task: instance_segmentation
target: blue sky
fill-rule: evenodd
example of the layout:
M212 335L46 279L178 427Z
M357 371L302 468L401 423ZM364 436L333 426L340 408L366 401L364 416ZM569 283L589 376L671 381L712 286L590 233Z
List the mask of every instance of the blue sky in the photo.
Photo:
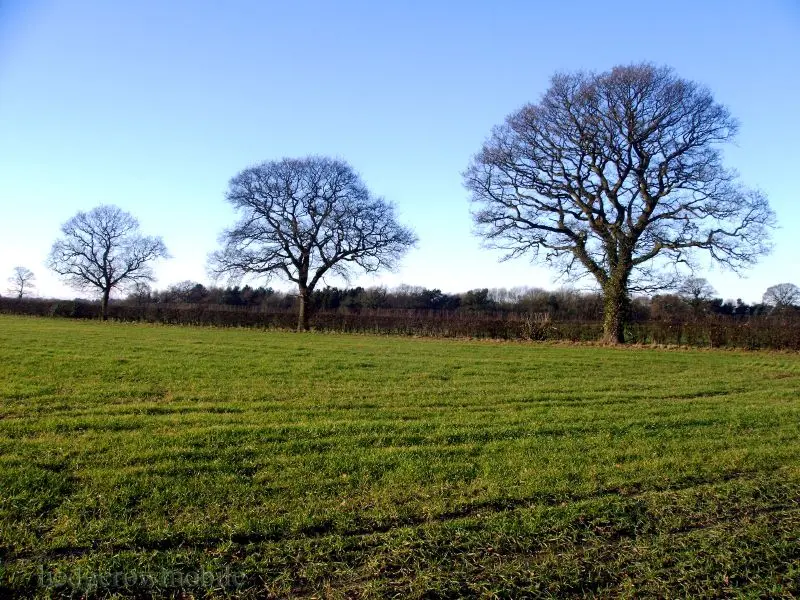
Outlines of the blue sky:
M522 260L498 264L499 253L483 249L472 233L468 196L460 175L493 126L524 103L538 100L554 71L605 70L616 64L646 61L673 66L680 76L706 84L742 123L736 145L726 150L726 162L737 169L746 183L767 192L782 227L774 235L775 250L742 278L716 269L703 272L723 297L757 301L768 285L788 281L800 284L800 218L797 193L800 125L800 4L797 0L630 2L400 2L90 1L1 0L0 13L0 285L18 264L36 272L40 296L76 296L45 269L44 260L61 224L79 210L105 203L117 204L137 216L145 233L162 235L174 258L157 266L158 288L186 279L206 282L205 259L220 231L235 219L223 198L229 178L251 164L280 157L325 154L347 159L375 192L396 203L402 219L416 229L421 241L397 273L353 278L352 285L413 284L456 292L478 287L557 286L551 272Z

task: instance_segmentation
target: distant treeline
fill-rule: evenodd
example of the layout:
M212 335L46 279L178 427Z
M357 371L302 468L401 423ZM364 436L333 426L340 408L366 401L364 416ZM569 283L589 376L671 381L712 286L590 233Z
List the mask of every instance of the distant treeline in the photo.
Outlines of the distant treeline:
M602 294L564 289L553 291L530 287L477 289L458 294L446 293L438 289L403 285L393 289L383 287L349 288L328 287L314 291L310 298L312 311L344 311L357 314L365 309L385 309L466 313L504 314L509 313L530 315L555 321L601 321L603 313ZM129 295L124 302L137 305L162 304L188 304L238 306L280 311L297 309L297 295L265 287L209 287L190 281L185 281L161 290L141 289ZM672 294L633 298L631 305L631 319L636 322L652 320L686 320L708 315L745 316L767 315L775 311L773 307L759 303L750 305L739 300L724 300L720 298L701 299ZM796 314L798 309L788 309Z
M392 290L381 288L326 288L315 293L311 325L315 330L425 336L578 341L594 341L602 335L602 297L597 294L563 290L552 292L536 289L484 289L455 294L415 287L405 286ZM671 295L634 299L631 307L632 319L624 335L630 343L800 350L800 310L789 307L779 310L762 305L748 305L740 301L702 300ZM176 285L161 291L141 290L109 305L109 317L115 320L175 324L294 329L296 325L296 299L293 295L267 288L236 287L218 288L186 283ZM8 313L90 319L100 317L100 307L97 301L0 298L0 312Z

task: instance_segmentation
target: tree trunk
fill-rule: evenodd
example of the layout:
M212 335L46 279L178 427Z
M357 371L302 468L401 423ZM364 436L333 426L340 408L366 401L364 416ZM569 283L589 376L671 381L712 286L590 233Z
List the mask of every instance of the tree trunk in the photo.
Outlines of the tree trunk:
M607 344L614 345L624 343L624 330L628 317L629 302L627 288L622 278L616 277L612 277L604 287L604 323L603 342Z
M310 308L309 303L310 295L307 289L301 287L299 294L300 305L299 306L298 322L297 331L307 331L309 328L309 312Z
M110 291L109 289L104 289L101 302L101 320L106 321L108 318L108 307Z

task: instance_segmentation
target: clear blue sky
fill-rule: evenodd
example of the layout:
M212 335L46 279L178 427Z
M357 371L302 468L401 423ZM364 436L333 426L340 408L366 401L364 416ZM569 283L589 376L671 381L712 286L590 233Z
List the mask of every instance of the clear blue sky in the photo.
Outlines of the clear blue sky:
M742 123L737 144L726 151L727 163L738 169L746 182L767 192L782 227L774 236L775 252L742 278L717 270L704 273L723 297L757 301L767 286L784 281L800 283L800 221L797 186L800 157L800 2L796 0L517 2L443 2L97 1L0 0L0 285L17 264L36 272L40 295L74 297L42 264L61 224L77 211L105 203L117 204L138 217L146 233L162 235L174 258L157 266L158 288L184 279L207 281L204 265L220 231L235 219L224 199L228 179L249 164L281 157L324 153L349 160L373 191L396 203L403 220L415 228L421 241L397 273L353 279L352 284L416 284L455 292L477 287L556 286L551 273L524 260L498 264L498 254L483 249L471 232L468 197L460 175L493 126L524 103L538 100L556 70L605 70L616 64L646 61L673 66L680 76L705 83Z

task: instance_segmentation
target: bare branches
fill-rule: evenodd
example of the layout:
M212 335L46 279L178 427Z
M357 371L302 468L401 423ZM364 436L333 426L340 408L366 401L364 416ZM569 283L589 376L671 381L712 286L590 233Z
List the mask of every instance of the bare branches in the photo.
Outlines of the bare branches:
M7 280L9 284L8 292L20 299L26 294L32 291L35 287L35 274L30 270L22 266L18 266L13 269L12 274Z
M800 305L800 289L797 285L790 283L783 283L770 286L763 295L763 303L780 310L786 308Z
M393 206L382 199L373 196L348 164L342 161L313 156L304 158L268 162L243 170L230 181L227 199L240 214L239 221L219 237L224 248L210 256L210 269L213 274L254 275L268 278L276 274L298 285L301 297L307 296L328 272L346 276L355 267L367 272L393 268L408 248L416 243L415 234L396 222Z
M150 263L159 258L168 258L168 253L161 238L140 235L138 222L133 216L115 206L103 205L86 212L79 212L61 227L62 237L55 242L51 250L48 261L49 266L75 288L80 289L98 288L103 298L103 316L105 319L109 294L112 290L134 284L152 281L153 275Z
M692 261L698 252L704 252L717 262L736 270L747 267L769 250L769 231L775 220L764 194L744 188L730 171L722 166L720 145L733 139L738 126L725 107L715 103L708 89L677 77L670 69L643 64L615 68L603 74L558 74L539 103L527 105L508 117L503 125L497 127L464 173L465 185L471 191L477 230L488 246L505 250L508 258L525 254L544 259L568 276L588 271L604 289L611 285L626 293L632 285L638 289L656 288L675 278L667 272L676 265Z

